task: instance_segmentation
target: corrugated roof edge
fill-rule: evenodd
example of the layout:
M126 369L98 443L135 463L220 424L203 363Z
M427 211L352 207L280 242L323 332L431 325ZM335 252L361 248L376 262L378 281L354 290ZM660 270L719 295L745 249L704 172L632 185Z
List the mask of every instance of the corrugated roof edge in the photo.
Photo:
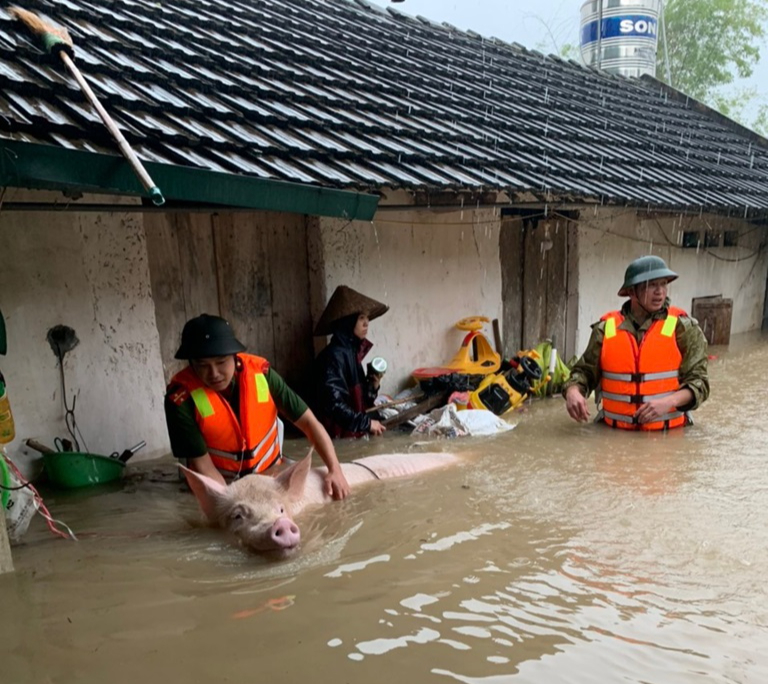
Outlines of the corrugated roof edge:
M681 103L714 119L728 128L754 142L768 149L768 139L756 132L731 119L714 109L667 84L649 75L643 75L639 79L649 85L658 87L670 97Z
M369 0L350 0L353 2L364 8L378 13L383 15L386 14L386 10L382 7Z
M145 161L145 167L168 201L207 203L217 206L288 212L318 216L338 217L357 220L372 220L380 197L370 194L322 187ZM122 195L145 196L143 189L127 161L122 157L5 139L0 139L0 186L52 190L71 190Z
M430 19L422 15L417 15L416 19L422 23L433 28L443 31L451 31L450 25Z
M385 7L385 11L394 17L402 19L413 22L417 22L418 21L414 15L411 15L396 8L390 6Z

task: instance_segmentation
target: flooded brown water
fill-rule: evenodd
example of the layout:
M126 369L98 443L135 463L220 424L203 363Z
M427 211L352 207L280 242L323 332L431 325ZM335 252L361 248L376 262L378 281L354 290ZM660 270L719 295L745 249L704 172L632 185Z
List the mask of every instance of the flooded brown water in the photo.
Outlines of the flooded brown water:
M768 598L764 576L768 561L768 337L738 339L711 364L712 398L696 414L696 427L664 435L619 433L600 426L573 424L559 398L538 402L513 418L518 428L498 437L441 441L427 448L458 451L466 456L463 466L408 481L377 483L346 502L310 512L299 519L311 538L299 558L270 564L230 545L218 532L195 525L197 505L178 483L154 476L171 470L170 462L143 466L146 479L91 491L47 495L48 508L82 537L77 543L52 538L38 519L15 554L16 574L1 577L0 679L4 684L204 682L463 682L468 684L625 682L629 684L768 683ZM342 444L340 458L414 448L411 437L390 434L383 440ZM288 455L302 455L302 442L289 442Z

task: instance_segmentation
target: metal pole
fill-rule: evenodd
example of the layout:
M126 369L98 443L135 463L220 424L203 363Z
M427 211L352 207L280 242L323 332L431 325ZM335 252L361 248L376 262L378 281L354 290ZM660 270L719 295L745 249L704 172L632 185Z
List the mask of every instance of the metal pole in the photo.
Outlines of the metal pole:
M660 9L663 41L664 57L667 84L673 87L672 81L668 50L667 35L665 16L665 5L664 0L660 0Z
M601 70L602 54L602 49L601 45L602 41L603 25L603 0L598 0L599 4L598 25L597 55L597 68Z

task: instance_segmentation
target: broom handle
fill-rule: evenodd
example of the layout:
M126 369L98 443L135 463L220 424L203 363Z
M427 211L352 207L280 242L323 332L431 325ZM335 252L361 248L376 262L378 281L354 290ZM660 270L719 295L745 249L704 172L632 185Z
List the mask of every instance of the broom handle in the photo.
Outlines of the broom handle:
M120 150L131 166L144 187L151 197L154 204L159 206L164 204L165 200L160 190L156 185L135 153L109 114L104 108L75 64L66 51L62 50L58 52L65 65L77 81L87 98L97 111L105 125L116 141Z
M379 404L365 410L365 413L371 413L383 408L387 408L402 404L408 402L415 402L419 401L425 397L424 393L419 394Z

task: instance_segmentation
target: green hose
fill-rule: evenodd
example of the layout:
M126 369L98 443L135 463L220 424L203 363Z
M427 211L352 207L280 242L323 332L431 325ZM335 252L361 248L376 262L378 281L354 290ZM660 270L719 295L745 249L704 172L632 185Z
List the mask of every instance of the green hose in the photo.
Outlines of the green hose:
M0 491L0 502L2 510L2 514L4 515L10 498L10 492L8 488L12 487L9 469L6 463L4 456L0 455L0 480L3 487Z

